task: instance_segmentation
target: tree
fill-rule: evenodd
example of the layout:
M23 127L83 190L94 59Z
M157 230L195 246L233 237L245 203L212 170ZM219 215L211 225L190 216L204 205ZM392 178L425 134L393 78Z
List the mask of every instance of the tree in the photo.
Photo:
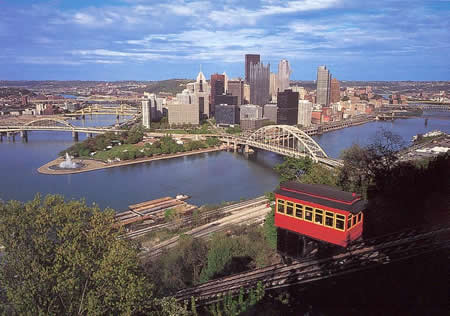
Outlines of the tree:
M361 194L367 198L367 188L374 181L375 177L389 175L397 160L397 152L405 145L400 136L394 134L390 131L386 130L379 130L374 138L372 143L364 147L354 144L349 149L342 151L341 158L345 163L339 175L338 184L343 190L354 192Z
M301 159L289 157L284 157L284 162L275 166L274 169L280 176L280 182L296 180L299 181L301 176L306 173L310 170L313 163L309 157Z
M113 227L114 219L114 210L108 209L102 212L97 206L88 207L83 201L72 200L65 202L62 196L50 195L42 199L38 194L34 200L24 204L16 201L0 204L0 244L6 247L0 270L0 283L6 294L5 311L12 314L59 314L63 315L88 314L133 314L161 310L153 296L153 288L140 267L137 246L128 241L118 238L119 232Z
M277 229L274 222L275 210L274 206L272 206L272 208L271 212L266 215L264 225L264 236L268 244L271 248L276 249L277 247Z

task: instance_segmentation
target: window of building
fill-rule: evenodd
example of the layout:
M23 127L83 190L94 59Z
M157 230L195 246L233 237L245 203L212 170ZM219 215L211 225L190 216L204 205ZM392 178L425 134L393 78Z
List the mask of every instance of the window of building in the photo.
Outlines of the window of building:
M278 213L283 213L284 215L285 209L285 205L284 200L282 200L278 199L277 202L277 209Z
M305 207L305 220L310 221L312 222L313 220L313 209L310 207Z
M336 214L336 229L344 231L345 229L345 217L344 215Z
M360 222L362 218L362 214L361 211L358 215L358 222Z
M302 219L303 217L303 206L299 204L295 204L295 216L298 218Z
M293 211L294 203L292 202L288 202L290 201L286 202L286 214L289 215L293 216Z
M323 224L323 211L318 209L315 209L315 211L314 222L321 225Z

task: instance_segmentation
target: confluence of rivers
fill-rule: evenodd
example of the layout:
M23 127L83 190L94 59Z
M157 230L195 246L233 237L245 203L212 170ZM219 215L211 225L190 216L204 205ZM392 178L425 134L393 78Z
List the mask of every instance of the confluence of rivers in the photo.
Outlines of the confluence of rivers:
M207 204L216 204L226 201L236 201L242 198L252 198L274 189L278 184L278 175L272 170L275 164L282 162L282 157L272 153L261 151L246 158L243 154L228 152L216 152L107 169L78 174L56 176L39 174L36 169L57 157L58 153L73 144L71 134L63 132L31 132L27 143L23 143L18 137L15 142L3 141L0 145L0 199L7 200L13 199L24 201L32 199L36 193L47 194L62 194L68 199L76 199L85 198L88 204L95 203L102 208L111 207L119 211L125 210L128 205L165 196L174 196L181 193L191 195L190 203L198 205ZM338 157L341 151L356 143L363 145L369 143L380 129L388 129L399 135L408 143L414 135L434 130L439 130L450 133L450 112L425 112L421 118L401 119L390 122L372 122L331 132L313 137L330 157ZM84 122L75 120L73 124L89 126L103 126L113 124L115 117L101 116ZM426 126L424 118L429 118ZM84 138L80 133L80 141Z

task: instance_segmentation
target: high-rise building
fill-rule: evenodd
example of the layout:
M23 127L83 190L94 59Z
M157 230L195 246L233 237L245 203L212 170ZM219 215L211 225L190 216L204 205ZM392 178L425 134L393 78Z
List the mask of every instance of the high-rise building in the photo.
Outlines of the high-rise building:
M278 75L274 73L271 72L270 75L270 95L273 101L277 100L276 99L277 94L278 90Z
M240 110L239 106L235 105L220 104L216 105L215 119L217 124L225 124L230 125L239 124L240 120Z
M261 106L257 105L249 104L245 104L247 105L242 105L240 108L240 118L241 120L248 119L261 119L263 115L263 109Z
M145 100L142 100L142 123L143 127L148 128L150 128L151 116L151 100L147 99L143 99Z
M203 73L200 71L196 79L196 82L187 84L187 88L189 92L193 95L193 102L198 103L199 107L200 117L203 118L207 118L211 116L210 109L210 87Z
M245 81L246 83L250 83L250 65L252 64L256 64L260 63L260 55L258 54L246 54L245 57Z
M244 83L244 91L242 104L246 104L250 103L250 85L246 83Z
M294 92L289 89L282 92L278 92L277 97L277 103L278 111L277 124L288 125L297 125L298 113L298 106L299 96L298 92Z
M228 83L229 79L226 73L227 72L223 72L223 74L222 74L224 77L224 92L227 93L228 93Z
M269 102L270 98L270 63L266 66L262 63L253 64L253 62L250 66L250 76L249 80L250 86L250 103L258 105L263 105Z
M276 124L278 120L278 109L277 104L271 103L264 105L263 112L263 117L267 119L271 122Z
M278 75L277 73L278 82L277 87L279 92L282 92L289 88L290 84L290 76L292 73L292 71L289 65L288 61L283 59L279 62L278 67Z
M244 104L244 81L240 78L232 80L230 80L228 82L228 93L238 98L237 104L239 105Z
M294 86L290 87L291 90L295 92L299 92L299 98L300 100L304 100L307 93L307 91L304 87L300 86Z
M335 103L340 101L340 87L339 82L336 78L332 78L330 86L331 90L330 101L330 103Z
M225 76L223 75L217 74L213 74L211 75L210 86L210 97L211 111L214 116L214 108L217 103L215 101L215 96L217 95L221 95L225 93Z
M330 103L330 90L331 78L331 74L328 69L324 66L320 66L318 67L317 76L317 87L316 91L317 97L317 104L322 104L320 105L328 106Z
M234 105L238 105L238 97L230 94L223 94L221 95L216 95L215 98L216 105L221 104Z
M171 103L167 105L168 111L168 118L169 124L173 125L182 124L188 124L199 125L199 107L198 103L193 103L189 104L183 103Z
M297 124L303 126L303 127L307 127L311 125L312 115L312 110L313 106L311 102L307 100L299 100L298 107L298 115Z
M163 106L164 100L163 98L159 98L153 93L144 92L144 99L149 101L148 104L150 107L150 121L156 121L160 120L163 115Z

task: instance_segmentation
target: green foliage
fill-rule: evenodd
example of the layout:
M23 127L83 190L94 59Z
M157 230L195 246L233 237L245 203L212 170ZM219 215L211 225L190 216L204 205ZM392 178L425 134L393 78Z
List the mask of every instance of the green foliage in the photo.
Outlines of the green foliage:
M170 208L165 210L164 215L165 221L168 222L174 220L176 218L177 214L176 210L172 208Z
M266 216L263 228L264 228L264 236L268 244L272 249L276 249L277 247L277 229L274 222L275 210L274 206L272 206L272 209L270 213L266 215Z
M270 191L266 192L265 191L264 195L269 201L270 202L274 202L275 200L275 196L274 192Z
M219 146L221 143L221 141L216 137L211 137L207 138L206 142L209 147Z
M307 173L300 177L300 181L304 183L315 184L323 184L331 186L337 186L338 178L338 171L324 166L317 163L314 163L311 167Z
M301 176L307 173L312 169L313 162L309 157L299 159L299 158L284 157L284 162L275 166L274 169L280 176L280 182L291 181L295 180L298 181L300 180Z
M241 287L238 297L233 297L231 293L229 293L219 302L211 305L208 310L211 315L216 316L236 316L246 312L250 308L255 305L259 302L264 298L265 292L264 287L261 282L258 282L256 288L250 289L246 295Z
M372 143L364 147L357 145L353 145L348 149L343 151L340 158L344 160L344 165L338 177L338 185L345 191L357 192L367 198L367 188L373 183L376 177L387 177L391 173L391 169L395 166L397 159L397 152L405 146L400 136L394 134L390 131L386 130L379 130Z
M231 134L238 134L242 132L241 128L239 127L241 126L236 125L233 127L229 127L226 129L226 133Z
M202 270L200 276L201 283L211 279L231 274L241 272L256 267L261 267L271 263L271 259L274 254L274 250L267 243L264 237L264 230L260 227L251 227L247 228L235 228L231 237L223 233L219 233L214 235L209 243L209 247L206 266Z
M0 244L6 246L0 272L0 283L6 294L6 309L12 314L42 315L47 314L72 315L79 314L137 314L157 308L153 296L153 288L145 276L139 264L138 248L129 241L117 238L120 233L113 228L114 212L111 208L102 212L97 206L89 207L82 201L73 200L65 202L62 196L49 195L42 200L39 195L33 200L24 204L14 201L0 204Z
M194 237L182 235L178 245L161 256L155 262L151 262L146 265L147 272L155 284L155 289L159 295L168 295L175 292L180 289L193 286L200 282L200 272L202 268L206 263L206 256L208 251L206 242L201 239L194 239Z

